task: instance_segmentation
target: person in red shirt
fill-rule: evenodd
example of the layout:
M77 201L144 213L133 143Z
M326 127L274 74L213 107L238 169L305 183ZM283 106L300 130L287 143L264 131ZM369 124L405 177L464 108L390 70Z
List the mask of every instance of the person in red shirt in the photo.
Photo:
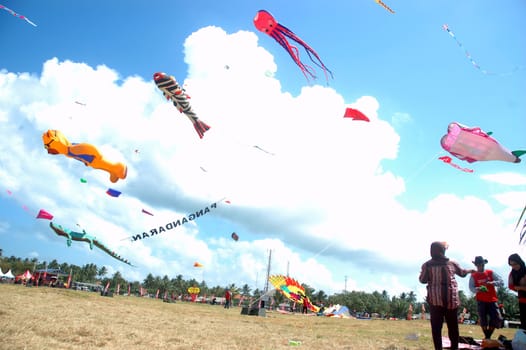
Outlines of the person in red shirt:
M488 261L481 256L476 256L473 264L477 267L477 271L472 273L470 277L469 284L470 291L476 294L477 306L479 318L479 323L485 336L485 339L490 339L495 329L502 328L503 322L503 318L500 312L498 304L497 290L496 287L502 288L504 283L501 277L493 271L485 268Z
M226 289L225 292L225 303L224 308L230 308L231 303L231 299L232 295L230 290L228 289Z

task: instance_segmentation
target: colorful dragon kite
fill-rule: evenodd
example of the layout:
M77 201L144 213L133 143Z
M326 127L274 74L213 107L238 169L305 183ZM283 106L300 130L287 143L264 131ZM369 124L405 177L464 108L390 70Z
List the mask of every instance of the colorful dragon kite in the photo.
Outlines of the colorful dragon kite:
M67 238L67 246L70 247L72 243L72 241L76 241L89 243L91 251L95 246L103 251L107 254L116 259L128 265L133 266L129 261L123 258L97 240L97 238L85 232L84 229L82 233L69 230L59 225L54 225L53 222L50 222L50 226L53 231L58 235Z
M203 138L205 132L211 128L205 123L199 120L196 114L193 110L188 101L189 97L183 88L178 83L174 77L161 72L158 72L154 74L153 78L157 86L163 93L167 100L171 100L180 113L184 113L190 120L193 123L194 127L200 138Z
M515 163L521 162L520 156L526 153L526 150L517 150L511 152L499 144L494 138L490 137L491 133L487 133L483 131L478 127L468 127L455 122L449 124L447 134L442 137L440 142L443 148L454 156L462 160L472 163L476 161L486 161L497 160Z
M319 310L319 308L311 303L309 298L306 296L304 287L297 281L287 276L279 275L273 275L269 277L269 281L276 289L280 291L282 295L292 301L303 305L313 312L317 313Z
M127 166L122 163L112 163L105 159L95 146L87 143L70 143L62 133L60 130L49 130L43 134L42 137L44 145L48 153L54 155L61 154L80 161L86 165L98 169L104 170L110 173L110 181L114 183L121 179L125 179L127 174Z
M264 10L259 10L253 20L255 27L260 31L270 36L274 39L287 51L294 61L300 68L305 77L309 80L309 75L312 79L316 79L316 75L313 68L303 63L300 59L297 47L291 45L287 39L287 38L291 39L302 46L307 53L310 59L314 64L323 69L327 82L328 80L328 73L332 76L332 72L325 66L316 52L306 43L293 32L283 25L279 24L275 18L268 12Z

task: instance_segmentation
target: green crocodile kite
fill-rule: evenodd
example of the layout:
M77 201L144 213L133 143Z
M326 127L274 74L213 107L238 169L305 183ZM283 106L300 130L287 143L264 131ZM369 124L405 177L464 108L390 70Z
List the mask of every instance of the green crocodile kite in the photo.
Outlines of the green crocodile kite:
M95 246L114 258L118 260L131 266L134 266L128 260L124 259L113 251L97 240L97 238L85 232L84 229L82 233L69 230L59 225L54 225L52 221L50 224L51 229L58 235L67 238L67 246L70 248L72 241L76 241L85 242L89 243L91 249Z

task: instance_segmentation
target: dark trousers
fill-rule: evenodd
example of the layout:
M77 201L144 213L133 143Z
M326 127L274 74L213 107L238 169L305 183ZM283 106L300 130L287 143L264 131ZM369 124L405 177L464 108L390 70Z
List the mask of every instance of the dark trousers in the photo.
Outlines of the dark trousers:
M523 303L519 302L520 319L521 323L521 329L526 330L526 303Z
M442 329L444 321L445 320L448 330L448 336L450 340L452 350L457 350L459 341L459 329L457 316L458 314L458 309L448 309L444 307L429 305L431 325L432 335L435 350L442 350Z

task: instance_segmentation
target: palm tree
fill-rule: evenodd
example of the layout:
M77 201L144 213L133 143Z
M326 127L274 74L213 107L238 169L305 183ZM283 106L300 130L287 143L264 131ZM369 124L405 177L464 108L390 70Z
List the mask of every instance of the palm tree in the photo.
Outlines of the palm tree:
M251 288L247 285L249 284L244 284L246 285L243 285L241 292L241 294L245 296L249 296L251 291Z
M107 268L104 266L103 266L98 269L97 275L99 279L103 279L108 272Z

